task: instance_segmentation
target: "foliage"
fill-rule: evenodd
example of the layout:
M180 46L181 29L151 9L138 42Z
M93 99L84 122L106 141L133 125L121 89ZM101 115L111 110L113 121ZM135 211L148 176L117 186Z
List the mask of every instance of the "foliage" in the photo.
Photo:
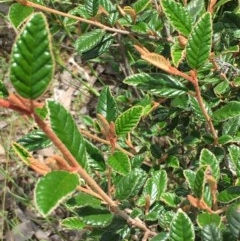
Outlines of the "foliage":
M60 222L67 229L88 229L87 238L98 240L157 240L181 241L198 240L228 240L231 231L231 240L238 240L240 236L240 150L239 146L240 136L240 104L238 96L240 75L239 39L240 9L236 1L213 1L193 0L189 1L162 0L160 4L147 0L138 0L130 5L122 6L109 0L90 0L67 5L68 14L30 2L18 1L26 6L14 2L9 12L9 18L12 24L19 32L12 49L9 78L17 94L7 93L5 84L0 82L0 106L12 109L27 116L37 124L38 129L26 135L13 144L13 149L27 165L43 176L39 178L34 193L34 200L38 211L44 216L50 215L55 208L64 202L73 215ZM125 63L126 77L117 69L122 82L128 86L126 91L119 90L119 96L113 94L107 84L102 87L96 107L97 114L94 118L89 116L90 125L80 130L69 110L55 100L38 101L52 82L55 65L54 60L60 58L51 45L61 45L55 37L58 34L72 41L71 45L85 64L97 62L108 63L113 68ZM49 145L55 145L62 154L53 157L57 167L53 168L37 160L32 156L31 151L43 148ZM32 12L35 8L60 16L57 24L51 14L47 19L43 13L38 11ZM22 15L16 15L18 8ZM48 2L41 2L47 6Z

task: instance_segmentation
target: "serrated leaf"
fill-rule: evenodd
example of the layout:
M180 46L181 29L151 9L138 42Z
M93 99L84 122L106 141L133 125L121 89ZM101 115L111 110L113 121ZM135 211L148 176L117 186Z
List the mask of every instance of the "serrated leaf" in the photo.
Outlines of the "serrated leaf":
M51 145L52 145L52 143L48 138L44 132L38 129L31 132L19 139L17 142L24 147L29 151L34 151L45 148Z
M161 232L161 233L155 236L154 238L150 239L150 241L168 241L169 239L169 233L167 232Z
M140 0L136 1L133 5L133 7L136 13L139 13L145 10L151 1L149 0Z
M237 177L240 177L240 147L235 145L232 145L228 147L228 151L229 151L230 158L229 163L230 161L230 166L231 172L232 170L235 174L236 172Z
M47 173L44 177L40 178L36 185L34 192L35 199L35 203L38 210L43 216L47 216L48 215L65 199L74 191L79 184L79 178L77 174L70 173L65 171L55 171Z
M178 67L181 62L182 61L184 57L185 51L180 45L178 41L176 41L171 47L171 55L173 64L177 67Z
M18 3L13 3L15 4L12 4L9 10L8 16L11 23L16 29L24 22L24 20L32 14L33 10L33 8L24 6L23 5Z
M170 0L162 0L161 3L161 4L166 15L170 22L177 30L179 32L183 35L186 36L188 36L191 31L192 27L192 20L191 16L187 11L180 3Z
M143 110L143 107L141 106L134 106L123 113L117 118L115 122L116 132L117 135L122 135L126 134L136 127L141 118Z
M190 170L184 170L183 172L189 187L191 190L194 190L194 186L196 175L196 173L194 171Z
M212 118L217 121L224 121L231 118L236 117L240 115L240 102L236 101L229 101L227 104L213 112Z
M189 12L192 17L192 18L196 18L199 14L200 12L201 14L201 10L202 12L205 6L205 4L204 0L192 0L189 2L188 3L186 7L186 10Z
M115 7L112 3L111 0L99 0L100 5L107 11L110 13L110 12L114 11Z
M113 171L122 175L127 175L131 170L131 166L130 161L127 155L124 153L120 151L115 151L114 154L110 156L108 160L108 164L112 169Z
M103 155L103 154L94 144L89 141L85 139L86 151L87 151L88 159L89 166L93 169L99 171L105 171L106 167L105 162Z
M75 217L71 217L64 219L61 221L61 225L66 228L68 229L77 230L82 230L85 226L85 225L81 218Z
M84 207L86 208L81 208L78 212L78 214L82 220L86 225L89 225L95 227L104 227L108 225L112 221L113 217L113 216L108 210L104 209L99 209L88 207Z
M160 200L165 203L169 206L174 208L177 207L177 206L180 202L181 200L180 199L175 193L165 192L166 193L162 193L161 197L160 195Z
M12 83L18 94L25 98L31 99L35 99L42 95L46 90L49 84L52 79L54 70L54 65L52 53L50 43L50 35L45 16L41 13L34 13L30 18L25 25L22 30L19 34L14 45L13 44L12 53L10 67L10 79Z
M209 13L205 13L200 19L194 27L191 33L188 38L188 42L186 48L186 55L187 61L189 65L192 69L198 69L203 66L203 65L207 60L209 57L211 49L212 39L212 27L211 14Z
M108 86L106 86L102 89L98 102L97 109L97 113L103 115L110 124L111 121L115 121L115 120L117 116L117 105L116 101L113 97Z
M167 174L165 170L160 170L158 171L154 171L152 175L152 178L157 187L157 197L159 198L162 194L163 193L165 192L167 187L167 183L168 179L167 178Z
M134 169L127 175L121 178L121 180L117 183L116 188L116 198L120 200L126 200L132 197L135 197L144 184L146 180L146 173L140 169Z
M105 31L100 29L96 29L79 36L78 38L75 42L75 47L76 51L80 52L81 53L88 51L94 48L103 38L105 34Z
M238 203L233 205L232 205L228 208L227 213L227 219L229 226L230 229L233 236L238 239L240 238L240 204Z
M200 157L200 165L204 166L205 165L209 165L212 171L212 175L217 181L220 177L220 170L219 163L215 155L207 149L203 149L201 152Z
M101 201L98 199L89 194L85 193L81 193L68 200L67 205L68 207L73 208L77 208L89 206L92 207L100 207L101 205Z
M230 187L229 187L223 191L219 193L217 198L219 202L225 203L229 203L235 200L240 198L240 186L232 186Z
M171 223L176 214L176 213L172 211L168 211L162 210L164 211L160 212L159 218L158 223L159 221L159 226L163 228L164 229L165 229L169 230L170 226Z
M200 213L197 217L197 222L200 228L202 228L207 225L213 224L217 226L215 227L219 227L221 223L221 218L218 214L204 213Z
M187 215L180 209L179 209L176 215L172 221L171 223L170 230L170 240L173 241L194 241L195 237L194 227L191 221Z
M99 7L99 0L85 0L85 6L88 13L91 17L93 17L97 14Z
M57 102L50 100L47 101L47 106L49 113L50 120L51 126L54 132L75 158L83 168L87 168L88 164L86 158L86 151L84 138L82 136L74 120L71 115L62 105Z
M222 238L222 234L220 229L214 224L209 224L205 226L204 226L202 230L201 231L202 240L205 241L220 241L224 240Z
M29 158L33 157L32 156L23 146L17 143L12 143L12 147L15 152L18 156L25 164L29 166L30 165Z
M179 81L169 76L162 74L150 74L142 73L140 74L135 74L128 77L124 80L124 83L134 86L135 86L143 90L148 91L153 94L159 95L164 97L168 97L168 98L181 95L187 92L187 88Z
M206 167L202 167L197 171L194 184L194 188L193 190L195 194L198 198L199 199L201 199L202 198L204 193L205 179L205 171Z

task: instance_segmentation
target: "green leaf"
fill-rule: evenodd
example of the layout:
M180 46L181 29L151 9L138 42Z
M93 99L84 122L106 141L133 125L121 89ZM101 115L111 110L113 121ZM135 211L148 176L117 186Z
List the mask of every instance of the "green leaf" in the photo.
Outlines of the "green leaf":
M111 0L99 0L100 5L107 11L110 13L111 12L115 9L115 7L112 3Z
M73 192L74 192L76 188L79 184L79 178L77 174L70 173L65 171L53 171L48 173L44 176L40 178L36 185L34 192L35 198L35 203L38 210L43 216L47 216L48 215L65 199Z
M33 157L32 156L23 146L15 142L13 142L12 145L12 147L14 151L23 162L27 165L31 164L29 162L29 158Z
M146 180L146 174L143 170L139 169L134 169L127 175L121 178L121 180L117 183L116 188L116 198L120 200L126 200L132 197L135 197L144 184Z
M157 171L154 171L152 175L152 178L157 188L157 197L159 198L162 194L163 193L165 192L167 187L167 183L168 179L167 178L167 174L165 170L161 170Z
M85 193L80 193L67 201L67 206L71 208L78 208L87 206L94 207L100 207L101 205L101 201L98 199L89 194Z
M220 177L220 170L219 163L215 155L207 149L203 149L201 152L200 157L200 166L209 165L212 171L212 175L217 181Z
M70 218L63 219L61 222L61 226L63 226L65 228L75 230L82 230L85 226L85 225L81 218L75 217L68 217Z
M74 120L70 114L63 106L56 102L51 100L47 100L47 105L49 112L51 127L56 135L67 148L83 168L87 168L88 164L86 158L86 151L84 138L82 136Z
M81 53L85 52L94 48L103 38L105 34L105 31L100 29L96 29L89 32L83 34L79 37L78 38L75 42L75 46L76 50L77 51Z
M105 171L106 169L105 161L103 155L103 154L94 144L89 141L85 139L86 151L87 151L89 166L93 169L99 171Z
M188 36L191 31L192 27L192 20L191 16L181 4L175 1L169 0L162 0L161 3L161 4L166 15L170 22L178 32L185 36Z
M237 177L240 177L240 147L235 145L232 145L228 147L228 149L230 157L229 164L230 162L230 170L234 172L235 174L236 172Z
M19 139L17 142L29 151L34 151L45 148L51 145L52 145L52 143L48 138L44 132L38 129L31 132Z
M189 34L188 42L186 48L186 55L187 61L189 65L192 69L198 69L203 66L203 65L207 60L210 54L212 41L212 27L211 14L209 13L205 13L200 19L194 27L190 35Z
M167 192L163 193L160 197L160 200L165 203L169 206L175 208L178 206L181 201L180 198L174 193Z
M118 135L122 135L126 134L136 127L141 118L143 110L143 107L141 106L134 106L123 113L117 118L115 122L116 130L116 134Z
M148 91L153 94L159 95L161 96L170 98L171 97L178 96L187 92L187 88L179 81L178 80L164 74L151 74L142 73L138 74L135 74L125 78L124 83L134 86L135 86L143 90Z
M102 89L98 102L97 109L97 113L103 115L109 123L117 118L117 114L118 110L117 109L117 105L116 101L113 97L108 86L106 86Z
M229 101L227 104L222 107L217 109L213 114L212 118L217 121L224 121L226 120L240 115L240 102L236 101Z
M105 34L101 41L93 48L87 51L82 53L82 58L85 60L87 60L95 58L99 56L109 49L113 41L112 35L110 34Z
M221 218L220 216L216 214L204 213L200 213L197 217L197 222L200 228L202 228L207 225L213 224L217 226L215 227L219 227L221 223Z
M108 164L115 172L120 174L123 175L127 175L131 170L131 166L130 161L127 155L124 153L120 151L115 151L113 155L110 156L108 160Z
M185 51L180 45L178 41L176 41L171 47L171 55L173 64L177 67L178 67L182 60L183 60Z
M233 205L232 205L228 208L227 213L227 219L229 226L230 229L233 236L239 240L240 236L240 204L238 203Z
M201 199L202 198L204 193L205 179L205 171L206 167L202 167L197 171L194 184L194 188L193 190L195 194L198 198L199 199Z
M8 90L7 89L4 83L0 80L0 98L5 98L9 96Z
M97 209L89 207L84 207L86 208L81 208L78 212L78 214L82 220L85 224L85 225L89 225L95 227L104 227L108 225L109 225L113 218L113 216L108 210L104 209Z
M168 241L169 239L169 233L167 232L161 232L161 233L155 236L154 238L150 239L150 241Z
M223 240L221 230L214 224L211 224L204 226L202 230L201 231L202 240L205 241L221 241Z
M93 17L97 14L99 7L99 0L85 0L85 6L88 13L91 17Z
M219 193L217 198L219 202L224 203L229 203L235 200L240 198L240 186L232 186L230 187L229 187L223 191Z
M194 241L195 238L194 227L191 221L187 215L180 209L179 209L176 215L172 221L171 223L170 230L170 240L173 241Z
M16 29L24 22L24 20L32 14L33 10L33 8L24 6L23 5L18 3L13 3L15 4L12 4L9 10L8 16L11 23Z
M205 4L204 0L192 0L189 2L188 3L186 7L187 11L189 12L193 19L194 18L198 17L198 16L203 10L204 12Z
M50 35L45 16L41 13L36 13L32 15L19 34L14 45L13 44L12 53L10 67L10 79L12 83L18 94L25 98L31 99L35 99L42 95L46 90L53 76L54 68L53 58L50 43Z
M183 172L186 179L186 181L188 185L191 190L195 190L194 189L196 174L194 171L190 170L184 170Z
M149 0L140 0L136 1L133 5L133 8L137 14L145 10L148 6L151 1Z

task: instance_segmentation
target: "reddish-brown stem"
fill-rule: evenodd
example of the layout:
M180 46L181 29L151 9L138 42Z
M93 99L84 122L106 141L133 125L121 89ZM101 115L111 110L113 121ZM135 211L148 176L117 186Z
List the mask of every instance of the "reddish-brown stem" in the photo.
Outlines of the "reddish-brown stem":
M58 138L54 132L52 130L38 115L34 113L34 117L35 121L38 125L61 152L72 167L77 167L78 169L78 173L80 174L81 178L83 178L92 190L96 191L101 197L109 206L111 211L117 215L118 215L125 219L130 225L135 226L145 232L147 232L154 236L156 235L156 233L149 230L145 224L137 220L133 219L127 214L119 208L115 201L112 200L101 188L95 181L83 168L77 161L70 152L65 146Z

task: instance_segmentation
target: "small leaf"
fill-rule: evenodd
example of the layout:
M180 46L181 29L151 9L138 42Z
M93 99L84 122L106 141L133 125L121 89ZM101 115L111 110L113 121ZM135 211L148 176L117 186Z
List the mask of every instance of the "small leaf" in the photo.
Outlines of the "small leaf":
M84 207L86 208L81 208L78 212L78 214L82 220L85 224L86 225L90 225L94 227L104 227L108 225L109 225L113 218L113 216L108 210L100 208L99 209L88 207Z
M199 228L202 228L207 225L213 224L217 226L215 227L219 227L221 223L221 219L219 215L215 214L205 213L200 213L197 217L197 221L199 226L201 227Z
M195 195L199 198L197 199L202 199L204 193L205 179L205 173L206 167L202 167L197 171L194 184L194 191Z
M115 121L115 120L117 116L117 105L116 101L113 97L108 86L106 86L102 89L98 102L97 109L97 113L103 115L110 124L111 121Z
M192 20L191 16L187 10L179 3L171 0L162 0L161 3L161 4L166 15L170 22L177 30L179 32L183 35L186 36L188 36L191 31L192 25Z
M5 98L9 96L8 90L7 89L4 83L0 80L0 98Z
M38 129L31 132L19 139L17 142L24 147L29 151L34 151L45 148L51 145L52 145L52 143L48 138L44 132Z
M34 192L35 198L35 203L37 208L42 215L45 216L49 215L56 207L74 191L79 184L79 180L78 175L71 173L63 171L54 171L48 173L40 179L39 180L36 185Z
M226 120L240 115L240 102L236 101L229 101L227 104L220 108L216 110L213 114L213 119L220 122L220 121L224 121Z
M200 157L200 166L209 165L212 171L212 175L217 181L220 177L220 170L219 163L215 155L207 149L203 149L201 152Z
M120 200L124 200L128 199L132 197L135 197L144 184L146 180L146 173L140 169L134 169L127 175L121 178L121 180L117 183L116 188L116 198Z
M67 205L68 207L73 208L77 208L89 206L92 207L100 207L101 205L101 201L98 199L89 194L85 193L81 193L68 200Z
M51 127L55 133L62 142L76 159L83 168L87 168L88 164L86 158L86 153L85 142L74 120L64 107L57 102L51 100L47 100L47 105L49 112Z
M118 151L117 151L112 155L110 156L108 160L108 164L113 170L114 171L122 175L127 175L131 170L131 166L130 161L127 155L122 152Z
M180 198L174 193L167 192L163 193L160 197L160 200L165 203L169 206L174 208L178 206L177 205L181 202Z
M229 203L235 200L240 198L240 186L233 186L229 187L223 191L219 193L218 197L217 198L219 202L225 203Z
M136 127L142 115L143 107L139 106L134 106L123 113L117 118L115 122L116 130L116 134L118 135L122 135L126 134Z
M170 230L170 240L173 241L194 241L195 238L194 227L191 221L187 215L180 209L179 209L176 215L172 221L171 223Z
M12 143L12 147L15 152L18 156L25 164L29 166L30 164L29 158L33 157L32 156L23 146L17 143Z
M188 185L191 190L194 190L194 186L195 182L196 174L194 171L190 170L184 170L183 173L184 171L184 175L186 179L186 181Z
M235 172L238 178L239 176L240 178L240 157L239 159L240 155L240 147L235 145L231 145L231 147L230 145L228 149L230 157L229 163L230 161L230 167L231 171Z
M179 81L178 80L164 74L151 74L141 73L139 74L135 74L128 77L124 80L124 83L134 86L136 86L141 89L147 91L148 91L153 94L159 95L165 97L171 98L172 97L181 95L186 93L187 92L187 88Z
M33 8L24 6L23 5L18 3L13 3L15 4L12 4L9 10L8 17L9 15L9 19L12 25L17 29L24 21L28 17L32 14L33 10Z
M149 0L140 0L136 1L133 5L133 7L136 13L139 13L145 10L151 1Z
M182 61L185 56L184 57L185 51L180 45L178 41L176 41L171 47L171 55L173 63L177 68Z
M154 238L150 239L150 241L168 241L169 239L169 233L167 232L161 232L161 233L155 236Z
M234 237L239 240L240 236L240 204L238 203L233 205L232 205L228 208L227 213L227 219L229 226L230 229Z
M75 47L78 52L82 53L87 51L93 48L101 41L105 34L105 31L100 29L96 29L89 32L88 32L84 34L79 37L78 38L75 42Z
M99 4L107 11L110 13L110 12L114 11L115 7L111 1L112 0L99 0Z
M68 229L77 230L82 230L85 226L85 225L81 218L75 217L71 217L64 219L61 221L61 225L66 228Z
M99 0L85 0L85 6L88 13L91 17L93 17L97 14L99 7Z
M221 241L223 240L221 231L216 225L212 223L213 224L209 224L203 227L203 229L201 231L202 240L205 241Z
M187 61L189 65L192 69L199 69L207 60L210 54L212 41L212 27L211 14L209 13L205 13L200 19L194 27L190 35L189 34L188 42L186 48L186 55Z
M10 70L10 78L12 83L18 94L25 98L31 99L35 99L42 95L46 90L52 78L54 70L54 66L52 53L50 43L50 34L47 25L45 16L41 13L36 13L32 15L19 34L15 43L13 46L11 59Z

